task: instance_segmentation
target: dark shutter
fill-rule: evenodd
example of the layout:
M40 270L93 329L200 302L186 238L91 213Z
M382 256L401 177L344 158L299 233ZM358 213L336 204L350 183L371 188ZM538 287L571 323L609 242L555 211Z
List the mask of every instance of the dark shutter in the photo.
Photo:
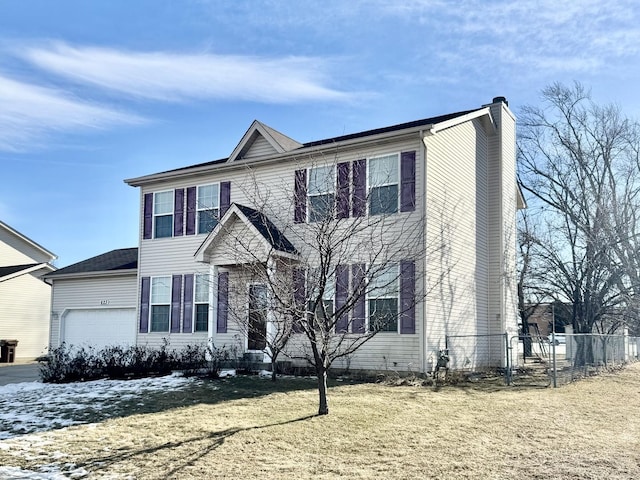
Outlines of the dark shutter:
M196 187L188 187L186 190L187 198L186 207L187 205L186 220L186 235L194 235L196 232Z
M293 269L293 282L294 290L293 294L296 316L301 318L294 318L293 325L293 331L300 334L303 330L300 324L300 320L304 317L306 310L305 273L303 269Z
M350 214L350 177L350 162L344 162L337 165L337 194L336 215L338 219L348 218Z
M337 265L336 270L335 305L336 312L346 304L348 298L349 280L349 266L345 265ZM345 312L337 318L335 329L336 333L344 333L348 332L349 317L348 312Z
M401 152L401 164L400 168L401 172L401 192L400 211L403 212L414 211L416 202L415 188L416 160L416 151Z
M227 333L228 302L228 272L222 272L218 274L217 314L217 333Z
M352 180L353 187L352 190L352 216L357 217L365 216L366 210L366 159L353 161Z
M221 219L230 207L230 182L229 181L225 182L220 182L220 209L219 218Z
M148 193L144 195L143 208L143 239L152 239L153 223L153 193Z
M306 220L307 187L307 171L304 169L295 171L294 200L294 223L304 223Z
M194 274L188 274L184 276L184 310L183 314L184 316L183 325L182 329L183 333L192 333L193 303Z
M353 298L355 299L352 315L352 333L365 333L365 292L366 292L364 275L365 269L365 264L354 264L352 267L352 286L351 284Z
M173 275L172 278L171 309L171 322L170 333L176 333L180 332L181 316L182 283L182 275Z
M185 189L176 189L174 196L174 236L182 236L184 233L184 201Z
M415 263L412 261L402 261L400 264L400 322L400 334L415 334Z
M142 277L141 282L141 289L140 312L140 320L139 333L148 333L149 329L150 298L150 277Z

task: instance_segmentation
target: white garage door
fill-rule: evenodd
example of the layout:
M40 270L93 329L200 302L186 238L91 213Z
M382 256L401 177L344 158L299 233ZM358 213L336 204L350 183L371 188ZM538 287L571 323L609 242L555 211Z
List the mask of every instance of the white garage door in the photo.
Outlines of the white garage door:
M134 345L136 338L136 313L135 308L116 308L112 309L98 309L72 310L68 312L64 319L64 332L62 340L68 345L83 346L90 345L98 349L113 345Z

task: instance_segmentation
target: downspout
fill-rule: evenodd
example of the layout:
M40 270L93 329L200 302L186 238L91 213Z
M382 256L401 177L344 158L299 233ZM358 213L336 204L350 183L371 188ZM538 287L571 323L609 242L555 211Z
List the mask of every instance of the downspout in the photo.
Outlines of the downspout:
M422 146L423 172L423 191L422 198L423 206L422 211L424 230L424 239L423 239L425 251L427 246L427 204L426 200L427 188L427 151L426 136L423 129L419 133L420 142ZM422 297L422 334L420 342L421 371L427 374L427 349L428 345L427 340L427 303L426 298ZM423 262L422 285L422 289L423 295L426 295L427 287L427 259L425 253L425 258Z

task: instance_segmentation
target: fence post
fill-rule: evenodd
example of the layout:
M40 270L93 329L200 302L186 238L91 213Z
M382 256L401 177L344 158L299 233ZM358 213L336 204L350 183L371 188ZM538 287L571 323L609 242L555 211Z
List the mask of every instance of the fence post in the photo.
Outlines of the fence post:
M556 343L555 332L553 332L551 336L552 340L551 342L552 344L551 353L552 351L552 366L553 386L555 388L557 388L557 375L556 352ZM565 345L566 343L566 335L565 337Z
M508 332L504 332L505 344L505 349L506 371L506 382L508 386L511 385L511 376L510 353L510 348L508 336Z

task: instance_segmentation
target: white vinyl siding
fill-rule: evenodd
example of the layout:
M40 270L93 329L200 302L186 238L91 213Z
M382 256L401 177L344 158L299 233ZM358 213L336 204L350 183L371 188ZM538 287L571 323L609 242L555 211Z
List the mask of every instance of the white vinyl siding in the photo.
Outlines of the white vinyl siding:
M426 302L428 311L426 320L428 352L433 358L437 357L438 350L445 348L445 334L457 336L489 335L489 285L488 266L489 256L487 240L489 207L488 198L491 188L489 184L487 137L486 131L478 119L439 132L435 135L427 138L427 161L428 169L426 189L427 193L427 243L444 245L442 250L436 257L427 260L428 277L426 283L438 286L429 292ZM452 359L452 366L457 361L461 362L455 368L484 366L477 363L488 353L478 349L475 338L466 337L454 341L464 343L450 350L458 356Z
M51 287L41 280L28 273L5 281L0 282L0 297L1 301L0 314L0 339L19 340L16 349L16 358L33 359L46 353L49 339L49 320L51 293Z

